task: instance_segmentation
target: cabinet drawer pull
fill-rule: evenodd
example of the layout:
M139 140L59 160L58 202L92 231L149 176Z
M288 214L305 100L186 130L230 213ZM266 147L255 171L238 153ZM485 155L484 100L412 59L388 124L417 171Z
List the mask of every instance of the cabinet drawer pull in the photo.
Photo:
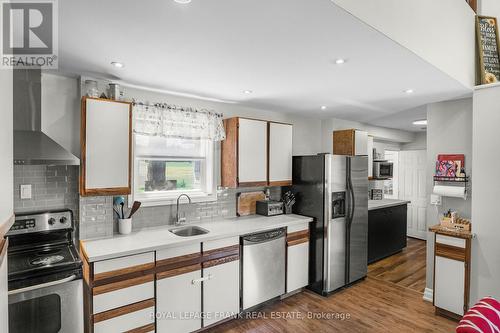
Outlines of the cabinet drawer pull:
M197 279L193 279L191 282L191 284L195 285L196 284L201 283L201 282L210 280L214 277L213 276L212 274L208 274L208 276Z

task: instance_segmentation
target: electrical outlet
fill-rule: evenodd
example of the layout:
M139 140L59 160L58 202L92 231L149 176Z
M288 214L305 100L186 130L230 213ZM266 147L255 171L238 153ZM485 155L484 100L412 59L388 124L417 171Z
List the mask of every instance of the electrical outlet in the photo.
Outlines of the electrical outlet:
M20 188L20 198L23 199L31 199L32 197L32 185L30 184L26 184L28 185L21 185Z
M430 204L433 205L440 206L441 204L441 197L440 195L432 194L430 196Z

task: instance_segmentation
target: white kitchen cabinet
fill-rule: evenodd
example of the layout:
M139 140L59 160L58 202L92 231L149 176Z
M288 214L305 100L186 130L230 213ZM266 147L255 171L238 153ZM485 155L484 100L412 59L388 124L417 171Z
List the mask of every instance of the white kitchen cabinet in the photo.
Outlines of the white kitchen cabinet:
M160 250L156 252L156 299L157 321L157 332L162 333L182 333L195 331L201 328L202 285L201 256L201 243L192 244Z
M452 312L456 314L463 315L464 307L464 294L463 292L465 280L465 273L464 262L438 256L436 256L435 267L435 298L434 305L442 309Z
M207 327L227 318L239 314L240 278L239 241L239 236L210 241L203 242L203 257L207 259L203 264L203 275L204 279L203 286L203 310L206 316L203 321L203 326Z
M239 118L239 124L238 147L238 183L256 183L267 182L267 122L258 120Z
M157 297L156 301L157 311L157 333L185 333L195 331L201 328L201 303L202 305L201 292L202 279L201 269L178 275L163 278L161 274L157 274L157 282L156 287Z
M292 124L287 124L235 117L224 120L226 135L226 139L221 142L221 186L233 188L255 186L277 186L290 185L292 177L292 160L293 128Z
M130 194L131 186L131 146L132 112L131 103L96 98L84 97L82 101L81 120L81 153L80 192L81 196L98 195L121 195Z
M373 177L373 154L374 140L373 136L368 136L367 139L367 143L368 163L368 177L371 178Z
M470 271L471 237L458 237L441 234L434 227L430 230L436 232L435 236L434 255L435 256L433 301L437 314L442 314L448 317L454 317L458 319L467 311L469 302L470 282Z
M308 285L309 263L309 224L304 224L302 225L288 228L287 233L287 266L286 289L287 293L300 289Z
M203 283L203 307L206 317L203 322L203 326L206 327L227 318L239 314L239 301L240 279L239 275L240 265L240 260L234 260L229 262L220 264L207 268L203 268L203 276L207 278Z
M368 134L366 131L356 130L355 133L355 154L353 155L368 155Z
M292 184L292 165L293 125L288 124L269 122L269 186L283 186Z

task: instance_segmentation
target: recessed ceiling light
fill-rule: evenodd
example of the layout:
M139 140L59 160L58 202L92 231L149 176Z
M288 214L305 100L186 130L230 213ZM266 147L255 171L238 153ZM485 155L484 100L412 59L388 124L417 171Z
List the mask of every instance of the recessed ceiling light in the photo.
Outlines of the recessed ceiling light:
M404 92L408 94L410 94L414 93L414 90L412 89L406 89Z
M176 2L180 4L186 4L191 2L191 0L173 0Z
M254 91L250 90L244 90L243 93L248 94L250 94Z
M124 66L124 64L120 62L111 62L111 65L117 68L123 68Z
M346 61L345 59L339 58L335 60L335 63L338 65L344 64Z
M326 110L327 108L327 106L321 106L321 110Z
M413 125L420 126L427 126L427 119L420 119L422 120L417 120L413 121Z

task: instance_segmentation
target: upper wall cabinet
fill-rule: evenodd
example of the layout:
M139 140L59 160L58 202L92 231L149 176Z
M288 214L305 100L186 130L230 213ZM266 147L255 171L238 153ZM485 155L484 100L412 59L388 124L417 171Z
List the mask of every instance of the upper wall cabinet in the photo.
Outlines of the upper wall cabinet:
M125 195L131 193L131 152L132 108L131 103L96 98L84 97L82 101L81 118L81 160L80 183L80 192L81 196L100 195Z
M293 137L292 139L293 125L288 124L269 122L269 186L282 186L291 185L292 181L292 149Z
M292 125L236 117L224 120L226 131L226 140L222 141L221 148L221 185L225 187L266 186L279 186L291 184L292 142Z
M333 132L333 154L340 155L347 155L351 156L358 155L368 155L368 135L366 131L351 129L347 130L341 130Z

